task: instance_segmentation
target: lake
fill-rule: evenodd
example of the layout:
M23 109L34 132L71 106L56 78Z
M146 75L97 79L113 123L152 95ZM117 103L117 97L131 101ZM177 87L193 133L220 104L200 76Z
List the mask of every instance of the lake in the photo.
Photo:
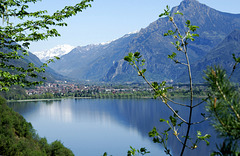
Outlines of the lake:
M114 156L124 156L130 148L130 146L137 148L145 147L152 152L148 155L165 155L161 144L156 144L148 137L148 133L155 126L159 129L167 129L166 123L160 123L158 119L162 118L167 119L172 114L164 104L160 100L150 99L64 99L60 100L56 100L31 102L9 102L8 105L21 114L29 123L30 121L40 137L46 137L49 143L57 140L61 140L65 146L71 149L75 155L92 156L101 156L105 152ZM191 134L195 136L198 129L204 134L208 133L212 135L210 141L212 142L209 147L204 143L199 143L197 150L186 150L185 155L209 155L215 147L215 142L220 141L216 136L214 131L207 121L191 128ZM181 144L177 141L175 137L170 137L168 141L169 148L170 148L173 155L177 155L181 149ZM203 106L202 106L194 110L193 121L202 121L201 112L203 112ZM178 109L180 113L183 113L183 117L187 119L187 111L176 105L174 109ZM182 98L176 100L179 102L187 102L187 99ZM199 103L201 99L194 99L195 103ZM185 134L186 129L181 130Z

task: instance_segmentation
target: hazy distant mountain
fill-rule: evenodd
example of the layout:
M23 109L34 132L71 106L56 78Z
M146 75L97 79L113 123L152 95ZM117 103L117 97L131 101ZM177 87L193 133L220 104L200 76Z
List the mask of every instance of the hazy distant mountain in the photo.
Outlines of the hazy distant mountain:
M43 62L44 62L49 59L54 58L54 56L56 56L60 57L70 52L70 51L75 47L67 44L63 44L65 45L59 45L55 47L48 50L36 52L33 52L33 54L34 54Z
M172 25L167 18L159 18L158 20L152 23L147 27L134 34L128 34L119 39L104 45L91 45L84 47L78 47L74 49L69 53L61 57L61 60L51 66L54 69L61 74L77 79L86 80L114 82L138 81L142 80L137 75L137 73L122 59L130 52L134 52L139 51L146 60L146 66L147 70L146 75L151 78L150 80L160 81L165 80L174 80L175 83L179 79L179 75L184 72L184 66L174 64L167 56L175 50L170 42L173 41L172 37L165 37L162 35L170 29L173 29ZM216 46L231 32L235 29L240 29L240 14L231 14L218 11L198 2L197 0L183 0L179 6L173 8L171 12L175 12L178 10L184 14L184 16L176 16L175 20L181 30L185 28L185 24L186 20L190 20L193 25L197 25L201 28L197 32L201 36L194 42L189 43L188 49L191 61L193 63L202 59L207 55L210 50ZM184 61L182 56L179 60Z
M130 33L128 34L127 34L121 38L107 43L103 43L96 45L91 45L80 47L80 46L75 48L69 53L61 57L62 58L49 66L53 68L53 69L63 75L73 78L81 80L91 80L98 81L104 77L107 73L110 68L115 62L116 60L120 60L124 57L124 53L126 50L130 41L136 36L136 33Z
M236 56L236 57L240 57L240 30L238 29L233 31L226 37L226 38L207 54L207 56L196 63L192 66L193 80L196 82L203 82L204 73L203 70L206 70L207 66L211 66L218 65L224 68L227 72L227 74L230 74L232 70L234 63L235 63L232 56L233 52ZM240 82L240 74L239 70L240 66L238 66L237 69L232 77L232 80L236 82Z

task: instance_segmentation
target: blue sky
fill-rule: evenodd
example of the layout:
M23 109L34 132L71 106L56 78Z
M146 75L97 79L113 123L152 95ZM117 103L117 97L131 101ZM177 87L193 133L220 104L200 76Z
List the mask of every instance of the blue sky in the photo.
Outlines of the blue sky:
M66 27L58 28L59 32L61 33L61 37L51 38L45 41L36 42L32 43L29 50L32 52L46 50L62 44L69 44L75 46L82 46L90 44L96 44L113 40L121 37L125 34L147 27L150 23L158 19L158 15L163 12L163 10L168 4L171 8L180 4L181 0L96 0L92 3L92 7L87 9L75 16L67 20L68 26ZM234 13L240 13L240 0L199 0L200 3L203 3L211 7L220 11ZM60 9L66 5L70 5L78 2L78 0L43 0L35 5L31 8L34 9L49 10L49 12L53 12L55 10Z

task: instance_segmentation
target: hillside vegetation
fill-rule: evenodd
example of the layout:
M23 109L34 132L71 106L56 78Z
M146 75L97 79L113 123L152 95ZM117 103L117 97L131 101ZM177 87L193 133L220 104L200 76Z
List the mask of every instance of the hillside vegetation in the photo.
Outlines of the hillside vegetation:
M47 142L46 138L40 138L35 132L31 124L26 121L21 115L15 112L10 108L7 106L6 101L4 98L0 97L0 155L9 156L17 155L20 156L31 156L35 155L42 156L49 156L56 155L69 156L73 155L72 151L65 147L63 145L60 141L54 141L53 143L49 144Z

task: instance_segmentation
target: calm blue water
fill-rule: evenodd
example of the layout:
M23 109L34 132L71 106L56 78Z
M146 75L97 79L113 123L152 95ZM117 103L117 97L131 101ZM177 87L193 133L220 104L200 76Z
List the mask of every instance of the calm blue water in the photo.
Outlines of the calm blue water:
M33 126L41 137L46 137L49 142L57 140L61 140L65 146L71 149L75 155L92 156L101 156L105 152L114 156L124 156L130 148L128 147L131 146L138 148L145 147L152 152L148 155L165 155L161 145L152 143L151 138L148 137L148 133L155 126L159 129L168 128L165 123L160 123L158 119L162 118L166 119L172 114L160 100L149 99L62 99L64 100L52 101L24 102L12 102L8 105L24 116L27 121L32 123ZM215 146L214 142L209 146L207 146L202 142L195 151L187 150L185 155L208 155ZM215 133L207 121L192 128L192 135L195 135L197 130L207 133L213 134ZM170 137L168 143L169 147L174 155L178 155L182 145L173 137ZM200 113L202 112L203 108L196 109L193 116L195 121L200 121L201 119ZM188 113L184 110L176 107L183 115L186 119ZM215 135L211 139L212 142L218 141ZM186 99L178 99L179 102L186 102ZM195 99L195 103L199 102L200 99ZM180 131L185 133L185 129Z

